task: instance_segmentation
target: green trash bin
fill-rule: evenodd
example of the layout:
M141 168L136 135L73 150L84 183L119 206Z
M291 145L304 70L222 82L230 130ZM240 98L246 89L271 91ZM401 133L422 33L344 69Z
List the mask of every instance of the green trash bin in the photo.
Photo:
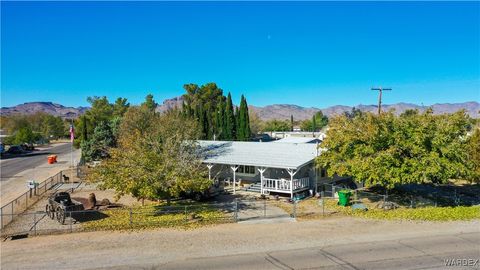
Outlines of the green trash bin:
M348 206L350 203L350 198L352 194L351 191L347 190L341 190L337 192L339 193L338 194L339 198L338 204L342 206Z

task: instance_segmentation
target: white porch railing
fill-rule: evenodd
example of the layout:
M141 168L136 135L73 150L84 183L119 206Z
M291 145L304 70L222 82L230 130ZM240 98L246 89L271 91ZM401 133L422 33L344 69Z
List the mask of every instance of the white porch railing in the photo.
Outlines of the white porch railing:
M290 179L279 179L263 178L263 190L272 191L277 192L290 193L290 189L291 181ZM293 191L309 187L309 179L310 178L306 177L305 178L293 179Z

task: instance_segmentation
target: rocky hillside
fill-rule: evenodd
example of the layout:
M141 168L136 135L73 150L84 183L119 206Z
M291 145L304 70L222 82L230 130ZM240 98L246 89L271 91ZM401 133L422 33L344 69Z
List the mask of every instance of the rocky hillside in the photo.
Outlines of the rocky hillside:
M64 118L73 118L77 117L85 112L89 107L76 107L78 108L70 107L66 107L62 105L50 102L29 102L25 103L11 107L2 107L0 110L0 115L25 114L32 114L38 112L42 112L56 116L60 116Z
M181 108L182 105L184 100L182 96L178 97L177 97L170 99L165 99L161 105L157 105L156 111L159 112L163 112L176 108Z

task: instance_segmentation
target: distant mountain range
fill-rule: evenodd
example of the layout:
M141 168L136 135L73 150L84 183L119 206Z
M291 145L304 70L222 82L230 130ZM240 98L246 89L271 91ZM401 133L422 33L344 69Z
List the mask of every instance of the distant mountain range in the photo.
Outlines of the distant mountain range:
M351 106L338 105L325 108L303 107L297 105L285 104L275 104L262 107L253 106L249 106L250 110L255 112L262 120L281 119L289 119L292 114L295 120L302 120L311 118L313 114L320 110L327 116L331 116L337 114L341 114L352 110ZM30 102L11 107L2 107L0 110L0 115L25 114L32 114L38 112L43 112L65 118L73 118L83 114L90 108L86 107L66 107L62 105L50 102ZM427 107L409 103L398 103L387 105L383 105L382 110L387 111L393 109L399 114L409 109L417 109L422 111L431 106L435 114L452 113L464 108L470 116L476 118L480 118L480 102L473 102L455 103L446 103L436 104ZM176 97L176 98L163 100L163 103L158 105L156 111L162 112L183 105L183 97ZM363 105L359 104L356 108L362 111L375 112L379 109L376 105Z
M326 115L330 116L352 111L352 106L337 105L325 108L305 107L289 104L275 104L273 105L268 105L263 107L249 106L250 110L255 112L262 120L283 119L289 119L292 114L295 120L301 120L310 119L314 114L320 110ZM417 109L421 112L429 107L432 107L435 114L452 113L462 109L465 109L470 116L476 118L480 117L480 102L473 102L455 103L441 103L430 106L424 106L408 103L398 103L387 105L382 105L382 110L386 111L394 109L395 113L399 114L409 109ZM164 100L163 103L157 106L157 111L162 112L176 107L180 107L183 103L183 97L178 97ZM378 105L364 105L360 104L354 108L356 108L365 112L378 112Z
M42 112L56 116L59 116L63 118L75 118L81 115L87 111L90 107L76 107L78 108L70 107L66 107L60 104L49 102L29 102L10 107L2 107L0 110L0 115L25 114L33 114L37 112Z
M260 118L265 120L276 119L290 119L291 114L297 120L302 120L311 118L313 114L320 110L326 115L329 116L341 114L351 111L353 107L349 106L337 105L321 109L312 107L308 108L295 105L283 104L277 104L273 105L270 105L263 107L250 106L250 109L256 112ZM480 117L479 110L480 112L480 103L476 102L466 102L462 103L449 103L435 104L431 106L422 106L409 103L398 103L387 105L382 105L382 110L385 111L394 110L397 115L409 109L418 109L420 112L430 107L432 108L435 114L452 113L462 109L465 109L470 116L476 118ZM378 105L364 105L360 104L354 108L356 108L364 112L378 112Z

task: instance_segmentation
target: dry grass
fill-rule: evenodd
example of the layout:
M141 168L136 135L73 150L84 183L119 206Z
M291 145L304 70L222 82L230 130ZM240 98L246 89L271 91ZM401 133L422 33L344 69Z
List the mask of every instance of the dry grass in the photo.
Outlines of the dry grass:
M329 198L322 200L314 198L298 201L296 207L296 214L297 220L308 220L324 218L335 216L352 216L373 219L396 220L411 220L434 221L444 221L467 220L480 219L480 206L434 207L412 208L401 207L393 210L385 210L376 208L377 203L364 198L360 201L369 209L367 211L359 210L354 210L350 207L344 207L337 205L338 200ZM293 204L282 201L270 202L290 214L293 214Z

